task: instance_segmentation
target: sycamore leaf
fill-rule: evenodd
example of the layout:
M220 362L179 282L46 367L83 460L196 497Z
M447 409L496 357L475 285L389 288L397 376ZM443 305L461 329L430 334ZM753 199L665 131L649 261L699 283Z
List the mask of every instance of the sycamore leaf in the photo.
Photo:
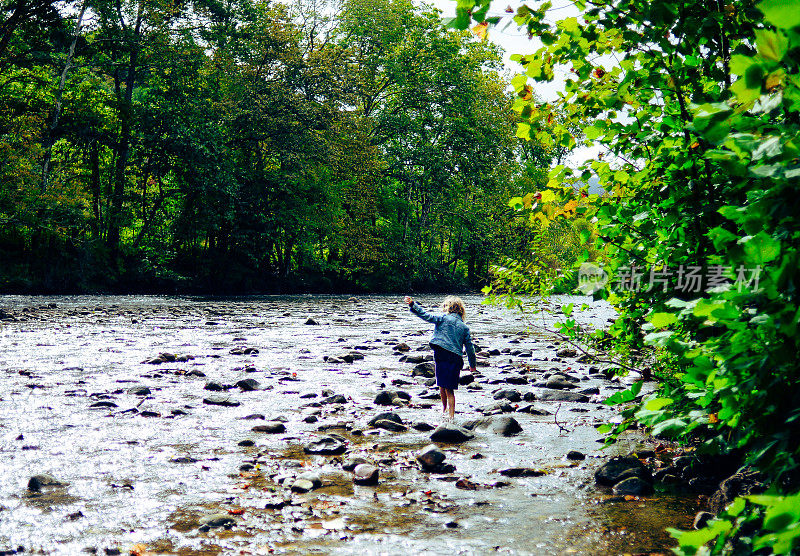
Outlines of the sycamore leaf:
M782 29L790 29L800 25L800 0L764 0L756 6L765 14L765 20L776 27Z
M776 62L780 62L784 57L788 49L788 39L785 35L776 33L776 32L758 28L755 32L756 36L756 42L758 53L764 58Z
M488 22L484 21L484 22L478 24L471 29L471 32L476 36L482 40L487 40L488 36Z
M648 319L651 324L656 328L663 328L672 324L677 321L677 316L672 313L663 313L655 313Z

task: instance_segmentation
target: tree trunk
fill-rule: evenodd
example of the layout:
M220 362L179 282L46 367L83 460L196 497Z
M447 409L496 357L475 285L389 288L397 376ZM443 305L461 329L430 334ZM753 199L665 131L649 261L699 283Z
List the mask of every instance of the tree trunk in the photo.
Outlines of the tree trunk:
M59 86L56 92L52 119L47 130L44 142L44 147L45 151L42 172L41 188L42 192L46 191L48 186L50 166L52 155L52 148L55 141L55 133L62 110L62 101L67 75L72 66L76 46L81 30L84 15L87 5L86 0L84 0L79 13L77 17L75 30L73 34L73 38L70 44L68 55L60 79Z
M123 201L125 189L125 173L129 157L132 128L132 97L138 60L140 32L142 17L142 5L140 1L130 49L128 69L125 79L125 93L120 112L121 121L117 155L113 180L113 188L110 208L108 233L106 243L113 259L118 255Z
M99 144L97 140L94 140L90 149L90 160L91 172L90 185L92 193L92 206L94 218L92 229L95 239L100 237L101 223L101 189L100 178L99 155Z

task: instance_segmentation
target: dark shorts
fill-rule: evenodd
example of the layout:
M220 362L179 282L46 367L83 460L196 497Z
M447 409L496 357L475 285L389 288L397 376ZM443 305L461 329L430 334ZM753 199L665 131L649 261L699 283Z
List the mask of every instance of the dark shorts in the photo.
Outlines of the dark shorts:
M434 354L436 385L451 390L457 390L460 372L463 367L463 361L462 357L439 346L432 344Z

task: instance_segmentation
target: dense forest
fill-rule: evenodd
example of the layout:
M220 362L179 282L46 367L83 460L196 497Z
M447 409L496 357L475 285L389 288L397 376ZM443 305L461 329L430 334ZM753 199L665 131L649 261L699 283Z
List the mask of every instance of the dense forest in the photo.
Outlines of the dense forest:
M137 291L196 291L222 293L471 288L485 281L490 264L516 252L532 231L511 214L507 199L546 181L546 169L559 150L517 139L513 101L497 47L470 32L445 28L439 13L404 0L349 0L342 5L203 0L193 2L6 0L0 15L0 288L5 292Z

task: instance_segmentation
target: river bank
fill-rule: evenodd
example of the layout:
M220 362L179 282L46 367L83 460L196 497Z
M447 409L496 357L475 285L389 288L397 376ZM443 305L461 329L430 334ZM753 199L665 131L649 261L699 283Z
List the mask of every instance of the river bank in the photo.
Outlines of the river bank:
M47 553L128 553L132 546L163 554L253 553L464 553L601 554L666 552L673 543L663 530L667 526L688 527L699 504L696 497L676 495L662 489L646 496L621 496L596 483L594 473L614 456L638 452L650 466L668 465L671 449L633 434L604 451L594 427L617 416L614 410L598 403L624 386L569 349L528 329L517 313L481 304L479 296L467 296L468 322L481 352L478 372L458 389L458 426L489 417L489 426L476 425L467 441L435 443L445 457L441 467L427 468L416 459L439 425L438 395L430 379L429 326L411 315L398 297L307 296L216 299L125 296L0 297L0 366L4 374L0 396L0 448L7 463L0 484L0 550L41 550ZM608 305L595 304L575 316L584 324L603 327L610 314ZM491 430L510 417L522 429L506 436ZM32 476L49 476L63 484L29 489ZM425 295L418 300L429 309L439 298ZM355 469L358 462L378 470L377 485L369 468ZM586 299L554 298L556 304Z

